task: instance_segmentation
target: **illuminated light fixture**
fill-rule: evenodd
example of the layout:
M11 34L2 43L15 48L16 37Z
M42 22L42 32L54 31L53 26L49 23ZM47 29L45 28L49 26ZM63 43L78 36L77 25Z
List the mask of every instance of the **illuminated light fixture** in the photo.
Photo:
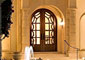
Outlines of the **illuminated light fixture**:
M60 22L60 25L63 26L64 24L64 22Z
M85 60L85 57L82 57L83 60Z
M62 18L59 24L63 29L64 22Z
M60 23L61 27L62 26L64 25L63 18Z

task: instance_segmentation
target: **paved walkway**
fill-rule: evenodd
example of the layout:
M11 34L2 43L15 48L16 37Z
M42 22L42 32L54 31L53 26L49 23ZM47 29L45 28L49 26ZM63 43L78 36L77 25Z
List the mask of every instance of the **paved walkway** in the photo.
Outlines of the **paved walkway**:
M56 52L35 52L34 55L35 58L42 58L44 60L75 60L77 59L72 59L68 57L65 56L65 54L60 54ZM84 59L80 59L78 60L82 60Z

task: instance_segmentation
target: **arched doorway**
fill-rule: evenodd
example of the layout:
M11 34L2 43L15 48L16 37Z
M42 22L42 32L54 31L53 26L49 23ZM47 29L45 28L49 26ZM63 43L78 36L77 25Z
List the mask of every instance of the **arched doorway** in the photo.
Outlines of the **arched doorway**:
M34 51L41 52L39 51L43 52L42 51L46 52L47 51L57 51L57 23L56 25L57 21L55 16L50 10L46 9L40 9L36 11L35 11L32 16L32 21L31 26L30 39L31 37L30 41L31 39L30 44L33 46L34 50Z

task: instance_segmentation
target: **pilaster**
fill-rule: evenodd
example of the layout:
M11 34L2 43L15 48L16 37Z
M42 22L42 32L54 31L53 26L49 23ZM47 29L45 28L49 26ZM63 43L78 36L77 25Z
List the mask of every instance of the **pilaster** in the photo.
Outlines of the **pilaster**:
M70 15L69 20L69 37L70 35L69 39L70 45L76 47L76 9L72 8L70 8L69 11L70 12L69 17Z
M71 46L76 47L76 8L68 8L68 27L67 25L68 29L67 27L68 33L68 42ZM72 57L75 58L76 58L76 49L69 47L68 50L69 55L72 59Z
M21 4L21 0L17 0L17 8L16 6L17 10L17 52L22 52L22 15Z
M30 45L30 19L28 18L29 16L28 12L29 14L29 8L23 8L22 11L22 52L24 52L25 47Z
M66 39L69 44L74 47L76 47L76 0L68 0L68 6L66 14L66 22L65 20L66 24ZM68 46L67 51L70 57L76 58L76 49L74 49L70 47L69 48Z

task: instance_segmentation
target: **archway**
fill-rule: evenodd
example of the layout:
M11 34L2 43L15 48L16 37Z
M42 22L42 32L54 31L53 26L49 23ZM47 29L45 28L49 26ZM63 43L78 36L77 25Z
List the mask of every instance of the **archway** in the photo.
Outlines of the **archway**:
M56 47L57 52L62 52L63 54L64 50L64 46L65 34L65 21L64 23L65 19L64 16L60 9L59 10L56 6L50 5L49 6L47 5L43 6L40 6L36 8L35 9L30 11L31 12L30 16L31 18L27 18L30 19L30 23L31 21L30 26L31 26L32 21L32 17L33 13L38 10L41 9L45 9L49 10L54 14L57 19L57 33L56 38L57 36L57 42L56 40L57 44L56 45L57 49ZM61 26L60 24L63 20L64 24L64 25ZM31 39L31 38L30 37L30 39Z

